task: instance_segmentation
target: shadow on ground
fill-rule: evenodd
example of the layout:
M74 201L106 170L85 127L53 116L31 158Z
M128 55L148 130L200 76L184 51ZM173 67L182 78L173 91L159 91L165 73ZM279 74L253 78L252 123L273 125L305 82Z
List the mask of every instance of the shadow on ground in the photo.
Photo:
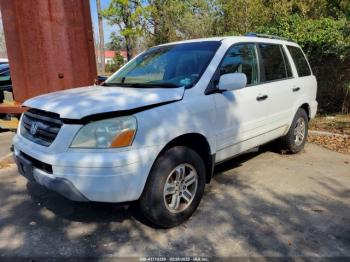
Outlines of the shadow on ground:
M304 153L297 155L281 155L265 149L259 152L243 155L218 166L211 184L207 186L205 196L198 210L189 221L178 227L168 230L151 228L141 217L135 205L123 205L96 203L78 203L70 201L53 192L48 191L36 183L28 183L16 174L14 167L1 171L0 190L0 256L168 256L172 255L213 256L297 256L305 257L316 256L350 256L350 165L345 163L347 156L335 153L313 146L309 146Z

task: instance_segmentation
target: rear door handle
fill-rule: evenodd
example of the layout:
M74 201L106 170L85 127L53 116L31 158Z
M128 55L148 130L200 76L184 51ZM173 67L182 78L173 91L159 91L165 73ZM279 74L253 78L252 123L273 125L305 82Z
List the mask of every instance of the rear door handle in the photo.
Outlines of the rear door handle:
M265 94L263 95L258 95L256 99L258 101L262 101L267 99L268 97L269 96Z
M295 87L297 88L293 88L292 91L295 92L299 91L300 89L300 87Z

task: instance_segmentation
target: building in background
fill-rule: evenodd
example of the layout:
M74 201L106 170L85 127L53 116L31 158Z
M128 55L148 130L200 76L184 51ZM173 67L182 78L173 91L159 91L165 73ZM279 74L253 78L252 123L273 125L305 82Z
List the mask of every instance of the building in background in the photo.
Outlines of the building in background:
M114 63L114 58L117 52L116 51L106 50L104 52L105 58L105 62L106 66L108 64L110 65ZM123 50L122 50L118 52L120 53L119 54L123 57L124 61L125 64L127 61L127 52Z

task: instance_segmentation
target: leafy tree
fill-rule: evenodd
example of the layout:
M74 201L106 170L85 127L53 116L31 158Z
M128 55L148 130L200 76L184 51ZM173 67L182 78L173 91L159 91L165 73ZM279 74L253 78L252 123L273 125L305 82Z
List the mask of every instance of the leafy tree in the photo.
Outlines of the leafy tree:
M337 20L332 18L306 19L298 15L294 15L286 17L282 17L267 25L258 28L258 32L282 36L290 39L298 43L306 53L311 64L312 69L318 80L318 100L320 104L320 109L327 112L343 111L344 112L348 111L349 99L349 95L348 84L350 80L350 21L345 18L341 18Z
M118 51L125 49L125 39L124 41L123 37L119 36L114 32L112 32L109 39L111 40L107 43L106 44L106 48L107 50Z
M191 0L193 1L188 1L186 7L185 5L186 12L183 13L183 18L181 19L182 23L177 29L182 35L184 39L200 38L205 37L209 37L213 35L215 31L214 30L214 17L213 6L211 1L201 0Z
M293 40L301 45L307 53L311 56L319 57L327 55L334 55L341 59L346 56L350 55L350 23L345 18L336 20L330 18L312 19L304 19L298 15L293 15L288 17L284 17L279 19L273 23L258 28L257 31L269 34L282 36Z
M104 11L104 17L112 24L118 25L120 34L123 39L130 59L132 49L139 48L143 49L148 46L185 39L205 37L219 35L237 35L249 32L258 32L282 36L292 39L302 46L308 57L319 84L318 98L321 108L326 111L345 111L349 109L350 105L349 85L350 81L350 0L344 0L132 0L112 0L108 9ZM110 43L114 50L119 48L120 40L115 33Z
M268 21L268 10L264 6L261 0L252 0L248 1L244 0L228 1L222 0L218 0L214 3L217 7L216 20L216 25L217 30L216 34L220 35L239 34L244 34L255 30L255 28L264 24Z
M119 31L122 37L124 37L128 60L130 60L132 56L133 46L136 37L141 35L143 31L142 28L142 23L143 7L140 0L111 0L109 7L101 12L102 16L108 21L110 25L116 25L119 27Z
M208 36L212 34L212 19L210 11L210 1L202 0L148 0L147 2L146 11L144 19L144 27L148 35L149 45L154 45L177 40L202 37Z

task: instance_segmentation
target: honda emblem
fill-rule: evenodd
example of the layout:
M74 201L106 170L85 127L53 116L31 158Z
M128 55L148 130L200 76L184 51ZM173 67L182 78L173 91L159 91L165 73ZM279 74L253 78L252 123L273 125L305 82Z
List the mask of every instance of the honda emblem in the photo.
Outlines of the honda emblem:
M39 126L38 122L32 122L30 129L30 133L33 135L35 135L37 133L38 127Z

